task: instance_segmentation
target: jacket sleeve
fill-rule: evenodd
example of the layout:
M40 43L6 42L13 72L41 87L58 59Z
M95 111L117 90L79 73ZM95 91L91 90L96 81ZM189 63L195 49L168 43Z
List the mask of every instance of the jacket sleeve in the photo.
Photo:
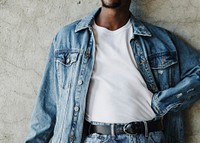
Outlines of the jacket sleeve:
M48 143L51 138L53 134L55 124L56 116L56 102L55 104L56 98L55 77L54 58L54 43L53 41L49 49L49 54L46 66L43 75L41 84L39 90L35 105L30 124L30 129L29 134L25 142L26 143Z
M195 102L199 99L200 99L200 55L198 52L191 48L176 36L171 34L171 37L177 49L178 60L178 64L180 72L180 82L173 87L170 88L163 91L158 92L153 95L152 104L152 108L156 114L162 116L166 114L167 112L172 111L180 111L186 108Z

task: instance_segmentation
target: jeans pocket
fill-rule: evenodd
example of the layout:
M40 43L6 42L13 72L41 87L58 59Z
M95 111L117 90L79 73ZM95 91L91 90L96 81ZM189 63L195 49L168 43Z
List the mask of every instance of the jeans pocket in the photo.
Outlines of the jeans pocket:
M154 132L150 133L148 139L148 143L165 143L165 140L164 135L162 131L156 131L158 132Z
M105 143L106 138L105 135L102 135L95 133L88 135L85 140L84 143Z

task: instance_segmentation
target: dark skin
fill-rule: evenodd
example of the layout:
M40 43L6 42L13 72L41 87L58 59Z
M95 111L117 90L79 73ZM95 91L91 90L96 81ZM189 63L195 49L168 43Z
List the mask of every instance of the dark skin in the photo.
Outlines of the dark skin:
M100 13L96 16L95 20L96 24L102 27L104 27L112 31L118 29L126 24L129 19L130 15L129 14L129 9L131 1L132 0L101 0L102 2L102 7Z

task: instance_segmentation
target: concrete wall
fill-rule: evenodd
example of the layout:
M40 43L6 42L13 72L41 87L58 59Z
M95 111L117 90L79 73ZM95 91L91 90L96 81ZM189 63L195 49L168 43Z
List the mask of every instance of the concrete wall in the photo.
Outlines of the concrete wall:
M49 45L55 33L64 25L82 17L100 5L100 0L0 0L0 66L1 64L0 73L0 143L19 143L24 141L28 131L28 125L39 86L46 61ZM134 1L131 8L135 15L146 21L162 26L180 35L195 48L200 50L200 31L200 0L139 0ZM186 131L187 143L196 143L200 142L200 124L198 121L200 117L200 101L186 112L186 120L187 126Z

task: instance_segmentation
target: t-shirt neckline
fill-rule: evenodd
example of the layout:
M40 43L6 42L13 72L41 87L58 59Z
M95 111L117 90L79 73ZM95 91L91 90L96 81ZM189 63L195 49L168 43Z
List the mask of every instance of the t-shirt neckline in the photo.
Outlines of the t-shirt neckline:
M97 25L95 21L94 20L93 27L93 28L99 32L109 34L115 34L120 33L124 31L129 28L130 28L131 25L130 18L127 23L121 27L115 30L110 30L104 27Z

